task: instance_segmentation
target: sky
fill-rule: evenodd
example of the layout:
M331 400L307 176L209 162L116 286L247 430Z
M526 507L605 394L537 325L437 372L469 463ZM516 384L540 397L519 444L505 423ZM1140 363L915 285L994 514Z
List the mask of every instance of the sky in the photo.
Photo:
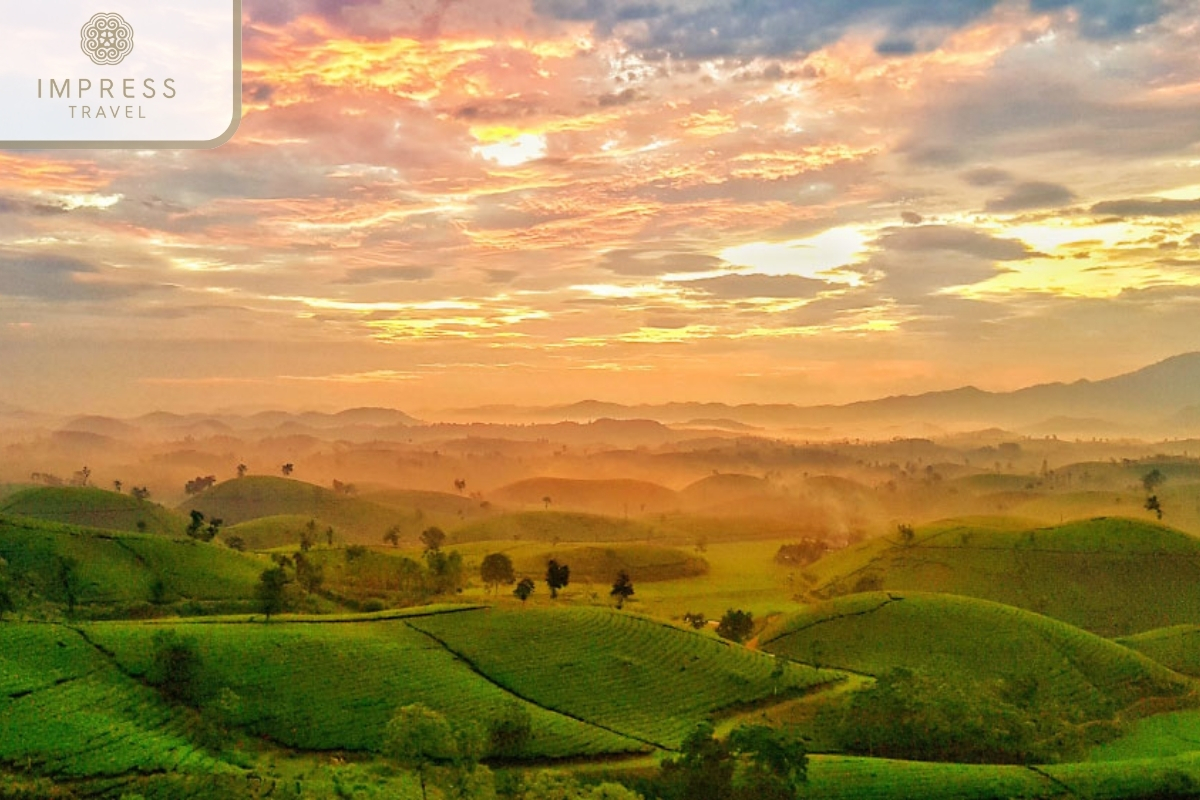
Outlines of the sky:
M973 385L992 390L1119 374L1200 345L1200 1L1166 0L243 0L243 119L231 143L206 151L0 151L0 403L59 412L130 415L156 409L396 407L412 411L496 404L546 405L590 398L630 403L688 400L818 404Z

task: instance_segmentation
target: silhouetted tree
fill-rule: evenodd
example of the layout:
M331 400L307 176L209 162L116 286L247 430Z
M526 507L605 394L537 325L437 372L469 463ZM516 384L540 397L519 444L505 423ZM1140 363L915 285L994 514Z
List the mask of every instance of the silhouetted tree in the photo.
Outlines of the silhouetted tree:
M149 498L150 492L147 487L138 487L136 486L131 489L131 494L137 501L143 501Z
M288 462L281 466L281 471L284 476L289 476L293 473L294 469L294 463Z
M219 518L211 518L205 530L205 541L212 541L218 534L220 529L223 524L223 519Z
M634 594L634 589L628 573L622 569L619 574L610 591L610 596L616 598L617 602L617 608L622 609L625 601Z
M741 610L729 609L720 621L717 630L718 636L739 643L747 639L753 630L753 616L751 612Z
M510 557L503 553L491 553L486 556L481 563L480 569L481 579L494 593L501 584L512 584L515 580L513 565Z
M276 566L263 571L256 587L256 598L258 602L260 611L264 614L268 623L271 615L277 613L283 609L284 605L286 586L290 581L284 566Z
M524 603L531 595L535 588L535 583L530 577L523 577L517 584L513 592L514 595Z
M1157 495L1150 495L1145 501L1144 506L1146 510L1154 512L1158 520L1161 520L1163 516L1163 510Z
M541 499L544 504L544 508L548 510L548 508L551 503L551 496L545 496Z
M902 523L897 526L897 532L903 544L908 545L914 541L915 533L913 528L910 524Z
M71 482L73 486L86 487L88 484L91 473L89 466L85 466L74 474Z
M113 485L115 493L121 493L123 484L121 480L118 479L113 481Z
M398 546L400 537L400 527L397 525L392 525L383 536L383 541L390 544L394 547Z
M200 493L214 485L216 482L216 477L212 475L201 477L199 476L189 481L185 485L185 493L190 496Z
M1165 482L1166 477L1158 468L1154 468L1142 477L1142 483L1147 494L1153 494L1160 485Z
M559 590L566 587L569 582L570 570L568 565L564 564L559 564L557 560L551 559L548 563L546 575L546 581L550 591L552 600L556 598Z
M202 512L192 509L190 512L190 522L186 530L189 537L198 538L204 522L205 516Z
M244 478L248 470L247 464L243 463L239 463L236 468L237 476L239 479Z
M459 494L463 493L465 489L467 484L465 480L460 478L454 481L454 485Z
M436 552L441 548L446 539L446 535L439 527L428 527L420 535L420 539L424 547L426 552Z
M693 628L698 630L704 627L707 623L707 617L701 612L688 612L683 615L683 620Z

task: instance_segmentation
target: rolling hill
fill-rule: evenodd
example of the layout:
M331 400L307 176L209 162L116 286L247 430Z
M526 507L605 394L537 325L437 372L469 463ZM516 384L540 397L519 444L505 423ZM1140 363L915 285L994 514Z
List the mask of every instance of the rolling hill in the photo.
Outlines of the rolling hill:
M1120 518L1101 518L1036 529L1019 520L1004 518L978 518L946 521L919 529L908 544L896 536L878 538L827 556L805 570L812 596L826 599L865 590L928 591L977 597L1039 612L1100 635L1120 635L1183 623L1200 623L1200 541L1163 525Z
M153 502L137 499L129 495L92 487L38 487L21 490L0 500L0 514L28 517L54 522L117 531L133 531L166 534L176 536L183 535L186 525L184 517Z
M592 480L545 477L525 479L490 492L491 499L502 504L544 507L549 497L549 508L625 515L637 515L671 510L678 506L679 500L675 492L665 487L650 482L626 479Z
M758 637L761 649L806 663L876 675L898 667L914 670L951 682L999 680L1034 695L1033 702L1067 708L1084 719L1106 718L1152 696L1178 698L1196 687L1192 681L1137 652L1054 619L993 602L958 596L909 592L872 592L842 597L774 622Z
M427 523L417 517L370 501L337 493L325 488L300 481L270 476L250 476L222 482L187 500L178 507L185 514L194 508L210 518L221 518L228 527L258 519L288 517L314 520L319 531L324 532L328 526L335 529L337 542L378 544L386 531L394 525L400 527L402 537L415 540ZM281 529L277 520L265 526L278 534Z
M594 543L647 540L655 537L655 529L641 522L600 515L549 510L509 513L466 524L449 531L449 543L454 544L478 541L532 541Z
M190 602L197 608L248 608L254 597L254 588L266 562L258 558L188 539L171 539L157 535L121 534L63 526L26 519L0 518L0 555L8 564L10 575L16 577L24 591L19 605L44 603L65 604L69 601L62 571L64 562L71 567L71 593L82 612L100 614L154 601L163 607Z

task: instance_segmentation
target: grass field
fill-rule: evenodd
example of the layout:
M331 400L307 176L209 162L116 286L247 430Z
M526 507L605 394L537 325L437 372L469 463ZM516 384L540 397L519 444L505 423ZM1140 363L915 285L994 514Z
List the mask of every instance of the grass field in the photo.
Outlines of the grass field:
M1069 708L1080 720L1106 718L1149 697L1180 697L1195 688L1193 682L1132 650L1053 619L992 602L962 597L906 592L851 594L775 622L758 638L761 649L807 663L877 675L899 666L953 681L1002 680L1014 687L1031 687L1039 703Z
M251 600L258 577L267 563L258 557L237 553L214 545L147 534L120 534L70 527L24 519L0 519L0 556L8 562L10 574L21 576L21 585L35 596L58 604L67 601L59 572L62 558L72 563L77 601L82 606L140 603L151 600L155 582L162 581L162 602L173 603L183 600L210 601Z
M409 624L432 635L495 682L536 703L664 747L676 747L693 727L710 714L791 695L840 679L839 675L781 661L698 633L682 630L645 618L598 608L534 608L506 610L496 609L414 618Z
M1138 651L1178 672L1200 678L1200 626L1192 625L1179 625L1166 628L1147 631L1116 640L1120 643Z
M292 525L297 519L314 520L320 536L329 527L334 527L336 543L378 544L391 526L399 526L401 537L413 542L428 524L414 512L408 513L359 498L347 496L309 483L271 476L250 476L218 484L180 504L179 509L185 515L192 509L200 511L210 518L221 518L227 526L237 526L252 520L271 518L245 531L270 546L281 546L280 538L293 532ZM297 530L293 542L298 543Z
M310 750L378 751L386 722L399 706L420 701L454 719L484 721L501 712L514 697L409 624L414 618L314 624L281 622L267 625L246 623L171 624L95 623L88 627L89 636L115 654L123 669L140 676L148 670L152 639L157 630L170 629L193 641L201 655L207 707L220 702L220 689L229 689L239 700L230 721L235 726L287 746ZM523 751L527 758L555 758L638 751L645 746L623 736L527 703L536 733ZM471 612L443 613L449 617Z
M1155 523L1119 518L1102 518L1037 529L1010 518L950 520L920 528L910 544L895 535L870 541L823 558L805 571L813 597L827 598L868 589L928 591L979 597L1043 613L1101 635L1122 635L1175 624L1200 622L1200 540Z
M151 501L139 500L130 495L92 487L39 487L20 490L0 499L0 514L30 517L48 521L107 530L131 532L135 531L180 536L184 534L186 523L184 517Z

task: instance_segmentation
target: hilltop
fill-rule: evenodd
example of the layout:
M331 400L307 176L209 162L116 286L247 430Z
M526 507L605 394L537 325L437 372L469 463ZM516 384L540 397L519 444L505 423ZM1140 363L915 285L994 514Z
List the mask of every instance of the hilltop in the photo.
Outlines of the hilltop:
M1200 621L1200 541L1163 525L1122 518L1100 518L1039 529L1019 520L998 518L948 520L918 529L909 543L894 535L875 539L827 556L805 570L811 596L826 599L861 591L930 591L983 598L1042 613L1100 635L1122 635L1174 624Z
M120 493L92 487L37 487L19 491L0 499L0 514L28 517L73 525L118 531L159 533L178 536L183 534L186 524L182 516L156 503Z
M670 510L678 506L678 497L671 489L650 482L626 479L575 479L548 477L541 477L522 480L502 487L491 492L491 498L505 504L545 507L568 510L627 515L639 515Z

